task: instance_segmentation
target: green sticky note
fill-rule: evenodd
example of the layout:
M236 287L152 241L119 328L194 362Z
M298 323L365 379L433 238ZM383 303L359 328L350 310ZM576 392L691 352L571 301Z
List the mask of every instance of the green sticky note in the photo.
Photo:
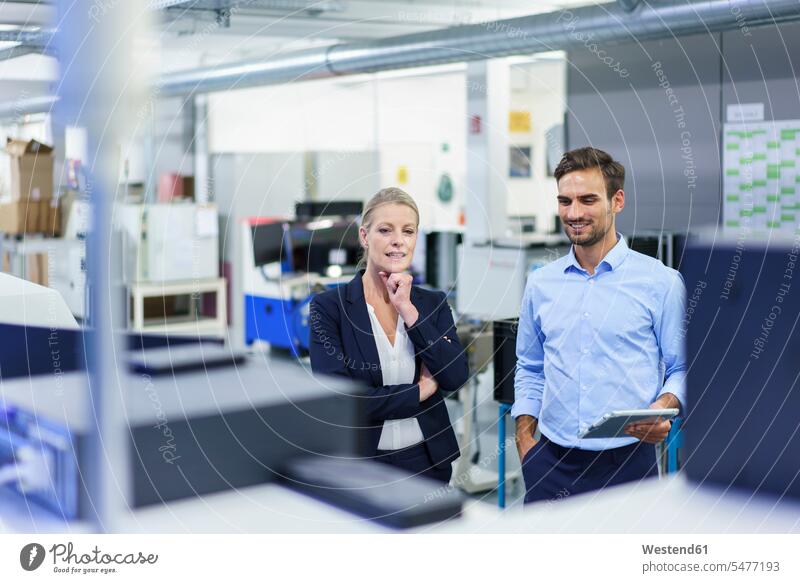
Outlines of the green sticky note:
M767 178L770 179L779 179L780 177L780 171L777 167L773 169L768 169L767 172Z
M740 226L740 222L735 220L729 220L725 222L725 225L728 227L738 227Z
M753 160L766 160L766 154L762 153L754 153L753 156Z
M752 217L753 215L753 211L751 210L741 210L740 212L740 216L743 217Z
M737 195L728 195L727 194L726 199L728 202L736 202L740 201L740 197Z
M727 169L726 171L726 175L729 176L737 176L740 174L739 169L733 168L731 169Z
M742 191L752 191L752 187L753 187L752 183L741 183L738 188Z
M753 212L756 213L766 213L766 206L754 206L753 208Z
M795 220L795 215L793 214L782 214L781 217L781 221L790 222L794 222Z
M795 194L795 188L791 187L782 187L780 191L780 194Z
M780 145L779 142L775 141L768 141L767 144L767 148L770 149L778 149Z
M790 130L792 129L788 130L781 130L781 134L780 135L782 140L794 140L795 136L796 130Z
M767 186L767 182L768 181L759 179L757 180L753 180L752 184L753 184L754 187L765 187Z
M780 164L781 167L795 167L795 160L782 160Z
M778 202L779 200L779 196L777 195L767 195L766 200L769 202Z
M779 228L780 226L780 222L774 221L769 221L768 220L767 225L769 228Z
M739 143L733 142L726 144L726 149L729 150L738 150L741 148L740 147Z

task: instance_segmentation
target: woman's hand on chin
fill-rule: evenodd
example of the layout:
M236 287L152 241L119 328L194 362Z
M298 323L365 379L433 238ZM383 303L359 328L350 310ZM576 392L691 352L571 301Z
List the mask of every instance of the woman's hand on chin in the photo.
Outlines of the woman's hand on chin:
M388 292L390 302L403 319L407 326L413 326L419 315L417 310L411 301L410 295L413 279L411 275L406 273L389 273L381 270L379 274Z

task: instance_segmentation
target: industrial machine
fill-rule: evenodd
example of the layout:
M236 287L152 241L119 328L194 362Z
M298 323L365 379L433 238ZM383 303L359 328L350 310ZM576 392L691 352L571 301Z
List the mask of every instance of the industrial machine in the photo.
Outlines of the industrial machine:
M298 207L298 214L303 219L293 221L252 216L241 223L243 286L245 309L245 341L249 345L258 340L267 342L274 348L287 349L297 357L307 352L309 340L308 314L310 301L315 294L350 280L355 272L361 248L358 237L358 224L355 216L341 215L314 216L312 212L351 212L356 209L351 204L346 206L318 203L318 209L302 202Z
M66 522L88 516L91 505L84 479L98 463L126 480L123 487L129 509L135 510L208 494L278 482L371 520L401 529L460 516L462 505L460 496L434 482L365 458L354 428L367 424L360 385L344 379L316 377L291 359L277 357L251 358L215 343L186 343L182 338L168 348L152 348L149 341L129 338L126 360L130 368L119 371L127 428L119 428L127 441L127 454L111 463L92 455L87 441L93 426L90 415L88 377L71 360L63 373L4 379L0 392L0 496L18 498L29 513L44 512ZM33 332L36 345L47 338Z
M48 242L54 243L48 251L49 260L48 267L48 286L61 294L74 316L84 321L88 315L89 294L88 296L86 265L86 240L88 235L92 208L88 201L70 196L61 202L63 215L62 239Z
M666 265L673 268L678 269L686 239L686 235L664 231L637 231L631 234L625 234L629 247L634 250L659 260Z
M531 271L560 257L569 251L569 242L564 235L531 235L510 239L497 240L487 245L461 245L459 255L457 309L458 313L486 320L493 320L518 316L528 275Z
M698 483L781 497L800 498L800 432L798 428L800 361L800 330L797 323L800 310L800 291L796 289L800 263L800 237L782 239L775 233L770 240L724 239L710 235L686 248L682 270L687 290L687 308L682 328L685 334L688 359L685 434L686 459L684 467L689 478Z
M460 320L457 325L459 340L467 355L470 374L470 378L467 384L459 390L458 397L463 412L460 425L459 440L460 456L455 465L452 482L466 492L471 493L490 491L496 486L498 479L497 473L484 467L477 463L480 457L479 430L477 422L479 376L487 370L492 361L492 334L491 323L485 322Z
M515 401L514 382L517 361L516 352L516 344L518 324L518 318L508 318L493 322L493 352L494 374L494 400L500 403L511 405Z
M455 289L458 277L458 248L463 242L463 227L454 229L439 229L427 230L424 234L424 258L425 262L424 271L426 284L434 288L444 290Z
M225 336L227 329L227 289L225 280L219 277L219 220L216 205L176 202L168 204L123 204L115 208L117 227L122 239L123 273L129 299L127 305L129 329L149 333Z
M252 359L234 369L221 367L158 376L122 374L126 411L130 427L129 442L130 507L137 507L273 481L279 476L286 460L303 455L358 454L354 428L363 424L360 399L356 398L357 385L332 379L318 380L291 360ZM68 520L83 515L82 506L86 501L78 469L88 463L82 444L90 428L88 379L82 370L57 375L39 375L34 383L23 377L3 382L0 410L0 482L26 499ZM225 348L192 346L191 350L200 359L204 350L214 352Z
M4 273L0 273L0 323L59 328L79 328L76 321L63 298L57 291Z
M4 400L0 408L0 488L10 488L23 496L29 501L48 509L67 520L78 517L80 493L80 480L79 463L76 457L82 450L79 433L74 433L52 418L41 416L36 408L27 406L12 396L8 401L4 386L3 394ZM32 390L33 386L28 379L20 379L6 384L12 386L25 384ZM61 407L61 402L50 393L49 401ZM85 378L82 384L85 390L86 385ZM50 381L55 385L55 376Z
M189 203L169 204L122 204L117 207L117 226L124 234L124 275L126 283L192 281L218 277L219 270L218 225L217 206Z

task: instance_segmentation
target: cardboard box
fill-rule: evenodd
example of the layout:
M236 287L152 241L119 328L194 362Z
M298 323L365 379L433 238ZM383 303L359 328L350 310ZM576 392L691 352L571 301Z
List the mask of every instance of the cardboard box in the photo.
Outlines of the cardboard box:
M55 237L60 235L61 231L61 212L58 199L41 200L39 227L39 232L46 234L44 235Z
M0 231L10 234L18 234L38 232L39 224L39 211L41 206L40 201L33 201L25 200L10 202L0 203Z
M22 268L23 272L19 275L28 281L47 287L49 284L49 259L47 253L37 253L26 255L23 259ZM11 270L11 257L9 252L2 252L2 271L8 274Z
M47 253L37 253L26 256L25 273L25 279L33 283L47 287L49 282L48 274L49 264Z
M9 234L42 233L52 236L57 236L60 231L60 216L58 207L53 205L54 199L44 200L22 200L10 202L0 203L0 231Z
M34 140L25 141L8 138L5 150L8 156L8 163L10 167L10 191L9 196L12 201L17 201L30 199L35 201L52 199L53 195L53 169L54 165L53 148Z

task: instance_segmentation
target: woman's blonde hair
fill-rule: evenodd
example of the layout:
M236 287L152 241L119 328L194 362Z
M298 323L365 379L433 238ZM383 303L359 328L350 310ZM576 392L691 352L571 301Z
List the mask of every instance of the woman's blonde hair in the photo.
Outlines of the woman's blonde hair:
M361 225L367 232L371 228L374 212L379 207L386 204L399 204L407 206L413 210L417 219L417 228L419 225L419 210L414 200L408 193L401 189L396 187L389 187L380 190L365 204L362 215ZM366 253L363 253L356 268L361 269L366 265Z

